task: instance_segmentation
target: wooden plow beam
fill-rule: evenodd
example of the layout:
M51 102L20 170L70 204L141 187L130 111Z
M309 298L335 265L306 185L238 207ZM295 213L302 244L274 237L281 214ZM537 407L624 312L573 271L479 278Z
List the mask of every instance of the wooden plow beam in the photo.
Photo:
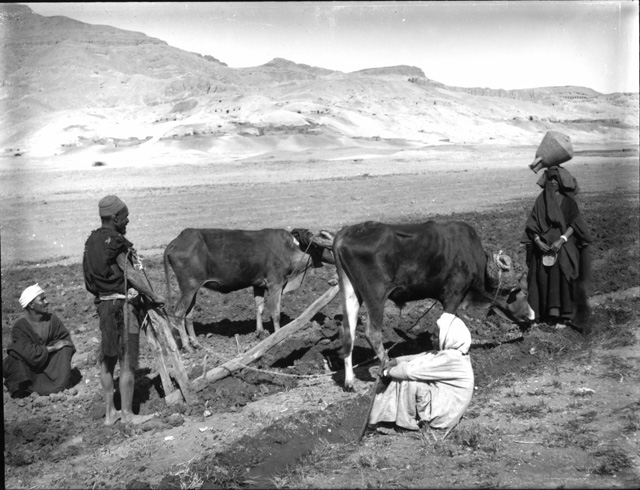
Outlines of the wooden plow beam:
M303 327L310 321L312 317L333 300L339 290L339 285L334 285L315 301L297 318L277 331L261 342L241 355L217 367L213 368L191 382L190 387L187 392L198 392L203 390L208 384L224 378L234 372L243 368L250 363L260 358L269 350L280 343L284 340ZM182 398L180 391L174 391L166 394L166 401L169 405L174 404Z

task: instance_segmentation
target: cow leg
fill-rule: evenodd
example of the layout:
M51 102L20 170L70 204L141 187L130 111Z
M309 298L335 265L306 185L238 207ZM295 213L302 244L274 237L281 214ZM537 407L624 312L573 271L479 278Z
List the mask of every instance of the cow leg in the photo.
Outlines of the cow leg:
M385 359L386 355L384 348L382 330L384 314L383 306L371 308L370 305L367 305L368 313L365 329L365 336L381 362Z
M198 341L194 330L192 316L188 314L185 318L186 327L190 343L197 348L201 348L203 347Z
M362 301L358 298L352 285L348 278L344 277L340 277L340 290L342 302L343 314L343 319L340 328L340 337L342 341L342 345L341 356L344 360L345 375L344 386L345 391L354 391L354 383L355 377L353 369L352 356L353 345L355 338L358 315Z
M193 322L191 314L196 302L196 298L197 292L194 292L193 297L185 313L185 320L186 328L191 345L197 348L204 348L197 339L194 329Z
M271 316L274 328L274 331L278 331L280 328L281 304L282 292L282 287L272 287L269 291L269 308L271 312Z
M253 287L254 298L256 309L256 331L258 335L261 335L264 331L262 319L264 308L264 300L265 288L255 287Z
M186 331L186 318L185 309L182 305L182 297L174 309L173 320L174 318L173 326L177 329L180 336L180 341L182 348L190 352L193 352L189 342Z
M174 310L174 317L178 319L178 332L179 330L182 346L189 352L193 352L192 345L196 347L201 347L196 338L193 326L193 322L189 316L195 304L197 292L191 293L183 293Z

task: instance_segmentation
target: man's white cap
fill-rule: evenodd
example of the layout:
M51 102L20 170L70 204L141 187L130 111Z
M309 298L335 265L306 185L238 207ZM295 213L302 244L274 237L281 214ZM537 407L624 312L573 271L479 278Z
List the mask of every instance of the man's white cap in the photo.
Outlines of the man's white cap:
M44 293L44 291L36 282L36 284L28 287L23 291L20 297L19 301L22 308L24 309L39 295Z

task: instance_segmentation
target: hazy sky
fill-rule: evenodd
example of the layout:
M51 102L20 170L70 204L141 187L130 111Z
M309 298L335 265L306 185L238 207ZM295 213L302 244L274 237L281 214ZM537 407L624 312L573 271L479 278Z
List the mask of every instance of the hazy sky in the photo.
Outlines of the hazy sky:
M605 93L621 91L639 92L639 10L637 1L604 1L396 2L214 2L26 3L35 12L44 16L62 15L91 24L103 24L144 33L181 49L211 55L233 67L258 66L278 57L300 63L347 72L367 68L398 65L410 65L420 67L428 78L450 85L512 89L547 86L580 85Z

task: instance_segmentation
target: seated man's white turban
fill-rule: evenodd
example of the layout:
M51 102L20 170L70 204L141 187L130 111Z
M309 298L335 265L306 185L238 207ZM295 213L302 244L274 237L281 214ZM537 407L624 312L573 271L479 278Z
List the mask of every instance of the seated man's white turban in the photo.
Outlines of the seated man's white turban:
M37 296L45 292L38 284L35 284L26 288L22 293L19 300L21 306L24 310Z

